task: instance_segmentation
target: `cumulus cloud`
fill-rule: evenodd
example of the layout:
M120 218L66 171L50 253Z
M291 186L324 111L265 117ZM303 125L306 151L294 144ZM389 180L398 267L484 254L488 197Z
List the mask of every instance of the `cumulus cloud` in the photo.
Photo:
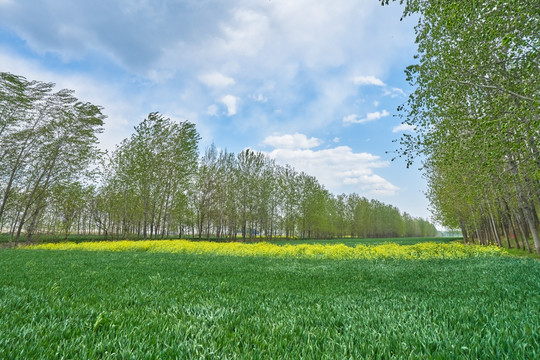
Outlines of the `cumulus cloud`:
M374 76L369 75L371 76L355 76L353 79L353 83L356 85L370 85L381 86L383 87L387 85L381 80Z
M393 133L402 132L413 132L417 129L416 128L414 125L406 124L401 124L399 125L394 127L392 130Z
M356 123L358 120L359 116L356 114L351 114L349 115L348 115L343 118L343 122L348 123Z
M337 194L346 189L362 194L377 195L393 195L400 189L381 176L374 173L374 169L388 167L390 162L381 160L379 156L364 152L356 153L348 146L338 146L338 147L320 150L293 148L277 148L266 154L280 164L289 164L299 171L303 171L315 177L332 192Z
M392 86L392 91L397 94L404 96L406 96L406 94L401 88L393 87Z
M215 72L206 73L199 76L200 81L201 81L206 85L210 87L216 88L220 88L235 84L235 80L233 78L226 76L219 72L215 71Z
M255 100L242 103L242 114L234 119L235 131L249 131L252 123L248 106L259 107L263 103L270 110L282 109L282 115L272 117L270 133L293 123L289 131L300 129L319 130L340 116L340 110L353 100L356 91L355 84L380 86L384 83L372 74L382 74L401 58L396 56L409 48L409 39L414 39L412 30L408 33L402 30L407 26L398 21L402 11L398 6L381 8L376 2L358 4L357 0L343 0L337 5L331 2L306 0L253 2L240 0L203 2L164 0L159 2L110 0L106 2L82 0L67 6L62 2L54 1L11 1L11 6L3 6L0 15L1 26L15 36L35 58L44 55L60 59L60 69L102 68L106 73L121 72L138 86L152 86L157 83L168 90L155 106L173 102L200 115L199 123L213 124L213 113L205 112L208 105L233 91L238 98ZM182 104L171 98L187 91L201 100ZM233 107L217 116L226 116L239 111ZM112 80L105 76L100 79L105 83Z
M323 143L320 139L314 137L308 138L305 134L295 133L294 134L290 134L269 136L264 139L263 143L270 146L281 149L307 149L319 146Z
M376 111L377 112L367 113L365 118L361 118L356 114L351 114L344 117L343 120L344 123L353 123L360 124L369 122L374 121L387 116L390 114L387 110L383 110L382 112Z
M229 94L222 97L221 102L226 106L227 110L227 116L231 116L237 114L237 105L239 98L235 96Z

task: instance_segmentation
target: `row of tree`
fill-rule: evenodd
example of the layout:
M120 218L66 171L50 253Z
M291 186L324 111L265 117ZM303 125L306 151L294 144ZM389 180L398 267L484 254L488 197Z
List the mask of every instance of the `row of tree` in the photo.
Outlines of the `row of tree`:
M407 104L401 108L406 123L415 129L415 133L402 136L400 154L408 157L409 165L419 153L426 160L423 167L429 183L429 197L439 220L446 226L461 229L466 241L503 244L531 250L529 239L533 239L536 250L540 255L540 143L540 2L524 0L483 0L475 1L447 0L442 1L400 0L406 4L404 15L416 14L419 18L416 30L418 48L417 63L407 68L408 79L415 88Z
M96 135L101 129L104 118L99 107L78 101L70 90L53 91L53 84L26 80L25 78L7 73L0 73L0 229L7 229L13 238L19 239L23 234L29 238L35 234L43 231L42 222L52 201L62 203L63 199L58 193L64 189L75 190L75 183L88 169L97 156L97 140ZM74 204L63 203L62 207L66 217L70 216L68 208Z
M137 126L132 136L122 141L112 153L101 153L97 148L97 135L101 130L104 118L99 107L78 101L70 91L53 92L53 84L31 81L8 73L0 73L0 197L0 228L14 240L31 240L42 234L53 234L65 238L71 234L98 235L108 238L164 238L169 236L227 239L243 239L285 237L319 238L344 237L435 236L437 232L434 226L425 220L402 214L397 208L353 194L333 196L313 177L287 166L280 166L263 154L248 149L236 155L211 145L199 160L198 145L200 138L193 123L173 121L153 112Z

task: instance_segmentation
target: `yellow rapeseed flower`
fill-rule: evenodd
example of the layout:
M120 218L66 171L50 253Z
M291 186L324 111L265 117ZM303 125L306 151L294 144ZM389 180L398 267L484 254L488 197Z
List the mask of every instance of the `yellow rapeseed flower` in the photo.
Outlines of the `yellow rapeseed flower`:
M73 250L96 251L131 251L169 253L202 254L209 254L233 256L258 256L292 258L313 258L342 260L343 259L457 259L473 257L500 256L507 253L504 249L493 246L479 246L454 243L449 244L429 242L412 245L400 245L393 243L388 243L374 246L358 245L352 247L341 244L311 244L285 245L281 246L264 242L249 244L233 242L223 243L204 241L197 242L185 240L159 240L129 241L113 241L71 243L52 243L28 246L22 249Z

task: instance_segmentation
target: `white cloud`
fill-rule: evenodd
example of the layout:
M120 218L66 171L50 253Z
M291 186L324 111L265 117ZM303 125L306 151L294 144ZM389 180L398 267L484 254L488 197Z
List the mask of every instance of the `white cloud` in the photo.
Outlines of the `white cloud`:
M209 72L211 73L206 73L199 76L199 80L209 87L218 88L226 87L235 84L235 80L233 78L226 76L219 72Z
M255 56L265 44L265 39L270 31L269 20L265 14L249 9L244 9L240 8L235 10L231 21L227 24L222 24L222 32L224 36L220 43L220 50L226 53L236 53L245 56Z
M417 129L416 128L414 125L406 124L401 124L399 125L394 127L392 130L393 133L402 132L413 132Z
M364 174L354 177L345 177L342 182L347 185L360 185L361 190L368 190L371 194L376 195L393 195L399 188L380 176L375 174Z
M269 136L264 139L263 143L270 146L281 149L307 149L319 146L324 142L316 137L307 138L307 136L299 133L294 134L290 134Z
M352 114L348 115L343 118L343 122L348 123L353 123L360 124L369 122L380 119L380 118L388 116L390 114L386 109L381 112L378 111L370 113L367 113L365 118L358 119L360 117L356 114Z
M340 142L340 138L339 137L335 137L333 140L334 143L339 143Z
M357 0L343 0L338 4L308 0L276 0L260 2L233 0L226 2L203 2L164 0L156 4L143 0L128 2L115 0L108 2L82 1L67 7L59 1L11 1L16 5L0 13L0 24L22 40L36 57L47 53L63 62L56 67L71 71L102 68L106 72L123 72L122 76L133 82L133 91L142 96L145 90L156 91L156 82L163 91L159 104L147 102L151 110L162 110L166 106L183 106L200 115L200 122L213 123L206 107L214 102L220 106L221 97L232 93L242 100L241 116L236 116L230 128L237 132L250 131L253 124L249 107L256 104L242 101L253 94L253 100L263 103L270 99L272 107L259 107L258 120L276 109L282 109L282 115L268 114L270 128L262 131L314 131L327 127L331 121L340 118L340 109L353 99L357 88L353 82L377 85L384 84L376 75L387 74L389 68L400 59L397 55L410 47L413 31L399 21L401 10L398 6L381 8L376 2L358 4ZM172 96L189 92L192 101L181 104ZM94 77L105 83L118 80L98 75ZM217 116L231 115L230 111L222 111ZM240 103L236 102L236 108L232 112L238 113ZM339 73L328 70L342 68Z
M265 97L260 93L256 95L252 95L248 96L252 99L258 102L265 103L268 101L268 98Z
M381 160L379 156L364 152L356 153L348 146L340 146L333 148L321 150L285 148L277 148L266 154L280 164L290 164L298 171L303 171L315 177L327 188L336 195L347 190L356 192L362 195L366 194L375 195L393 195L400 189L381 176L374 173L372 169L387 167L390 162Z
M386 88L384 89L384 93L382 93L386 96L390 96L393 98L400 96L405 97L407 96L405 92L400 88L394 87L389 88L391 89Z
M392 86L392 90L393 92L403 96L406 96L406 94L401 88L393 87Z
M221 101L227 108L227 116L231 116L236 114L237 112L237 103L239 99L238 97L229 94L222 97Z
M381 80L374 76L355 76L353 79L353 83L356 85L365 85L386 86L386 84Z
M213 105L208 106L206 114L213 116L217 116L218 114L218 108L215 104L211 104Z
M343 122L348 123L356 123L358 121L358 117L360 117L356 114L352 114L348 115L343 118Z
M369 113L368 112L366 117L367 121L371 121L376 120L389 115L389 112L386 110L381 111L383 112L377 112Z

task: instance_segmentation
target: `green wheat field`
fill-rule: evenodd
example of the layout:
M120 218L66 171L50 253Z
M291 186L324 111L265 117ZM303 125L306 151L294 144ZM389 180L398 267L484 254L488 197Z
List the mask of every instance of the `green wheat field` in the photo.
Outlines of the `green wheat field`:
M540 262L536 260L502 256L448 259L406 260L401 259L349 260L174 253L0 249L0 359L48 358L53 359L143 359L147 358L226 359L414 359L437 358L540 359Z

